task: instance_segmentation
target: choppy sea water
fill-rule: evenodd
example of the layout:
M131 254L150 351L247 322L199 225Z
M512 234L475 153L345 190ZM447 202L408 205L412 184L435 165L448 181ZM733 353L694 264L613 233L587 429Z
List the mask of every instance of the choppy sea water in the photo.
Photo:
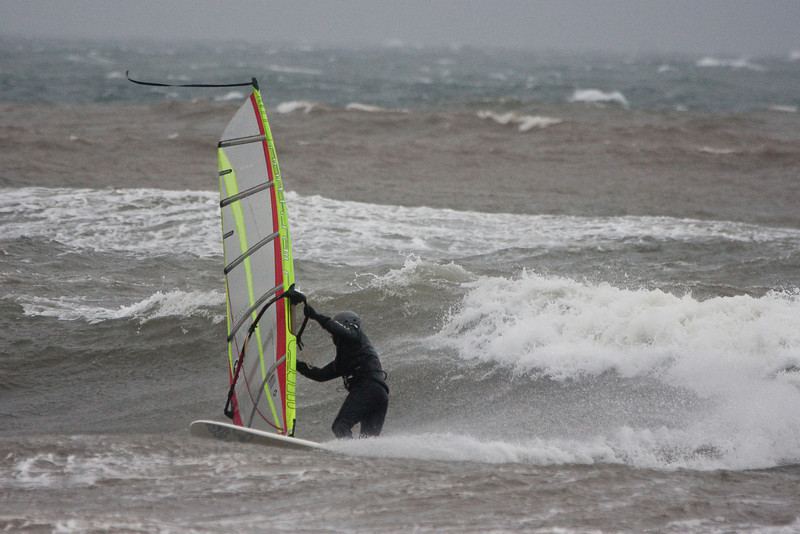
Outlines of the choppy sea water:
M483 49L459 46L436 48L410 46L346 49L280 44L229 43L225 44L194 43L180 44L142 42L109 43L13 39L4 37L2 43L0 81L4 91L4 100L60 102L151 102L166 99L208 98L208 90L139 87L123 82L127 69L133 77L175 83L248 81L254 75L266 83L269 102L317 103L337 107L352 105L393 109L441 109L456 106L542 104L565 102L607 103L633 109L705 111L725 113L772 109L777 112L797 112L798 100L796 89L800 73L800 50L787 50L785 54L765 57L671 54L628 55L580 54ZM212 96L219 101L238 99L239 89L221 89Z
M10 531L425 531L800 531L800 414L800 225L788 206L799 199L795 95L780 85L799 71L788 58L663 58L638 62L448 50L337 51L288 49L249 55L226 76L251 72L256 63L275 77L273 114L301 117L289 139L313 139L313 128L352 128L403 146L411 124L436 122L445 111L454 137L441 136L441 150L452 151L474 128L494 152L515 143L502 157L518 183L465 178L460 169L438 168L430 189L445 192L430 205L409 193L403 206L391 200L399 193L379 186L372 144L355 154L315 147L330 165L353 160L357 194L313 180L295 190L289 170L305 151L300 141L285 147L284 170L299 281L321 311L358 310L389 371L392 396L384 437L372 440L333 443L328 428L344 395L337 384L298 383L298 435L327 443L331 452L289 453L196 440L186 430L193 418L220 418L225 396L224 310L214 169L193 179L209 188L182 190L159 173L167 189L123 183L112 158L96 158L81 187L62 187L80 159L122 135L113 155L123 157L131 126L113 121L114 110L131 104L158 111L161 100L197 98L195 94L135 91L117 80L127 64L181 79L244 52L222 46L213 65L200 62L206 49L148 53L115 46L32 42L3 53L4 100L12 106L35 106L38 98L49 100L49 116L96 137L44 148L54 161L18 164L28 183L15 181L17 158L6 152L0 201L0 399L0 522ZM588 116L608 133L646 113L660 151L633 149L617 154L629 167L610 169L614 151L595 161L575 146L601 147L602 140L568 142ZM620 210L618 200L569 190L600 190L614 169L620 183L634 182L630 160L659 178L632 186L631 203L657 208ZM37 120L2 134L3 149L36 155L35 135L46 136L47 123ZM543 155L546 170L515 158L545 140L523 136L551 131L563 137ZM665 168L708 176L653 202L646 193L663 194ZM312 328L302 357L321 365L331 356L330 340ZM687 130L672 133L672 113L689 113L688 134L729 144L675 146ZM69 110L89 103L108 113L105 123L81 122ZM53 77L42 96L15 90L44 73ZM434 86L435 99L409 82L409 73L434 68L420 86ZM178 109L201 119L216 108L201 101ZM566 176L595 164L598 182ZM522 76L563 81L525 89ZM337 66L345 57L355 73L347 82ZM678 71L684 84L651 79ZM653 96L652 83L683 97ZM395 189L425 187L425 179L413 179ZM496 184L523 198L511 205ZM784 198L764 196L767 180ZM655 154L672 147L672 164ZM735 196L723 189L736 176ZM547 116L526 110L549 105ZM26 68L48 59L48 70ZM769 146L739 143L756 137ZM190 144L205 150L200 134Z

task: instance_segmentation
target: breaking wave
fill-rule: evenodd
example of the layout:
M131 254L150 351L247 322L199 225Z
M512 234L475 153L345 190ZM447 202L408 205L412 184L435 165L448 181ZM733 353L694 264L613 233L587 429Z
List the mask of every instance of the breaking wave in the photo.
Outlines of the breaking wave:
M336 264L365 265L402 261L411 253L430 260L453 259L517 248L554 249L612 246L632 239L664 241L671 240L700 243L718 240L737 242L783 242L792 247L800 244L800 230L727 221L715 221L643 216L595 217L490 213L421 207L408 207L335 200L315 195L307 196L288 191L287 198L292 204L291 231L299 244L295 257ZM152 189L82 189L30 187L0 190L0 224L3 239L38 238L53 240L72 248L105 252L120 252L149 257L164 255L187 254L199 257L216 257L220 255L217 193L205 191L175 191Z
M759 298L745 296L696 299L690 295L676 296L657 290L631 290L524 272L517 278L485 277L462 284L467 290L460 304L450 311L441 330L428 340L435 346L450 350L461 360L486 364L512 371L514 378L509 386L520 392L513 397L520 427L515 429L514 440L491 441L462 436L393 436L376 448L368 444L351 445L354 454L416 455L428 459L450 459L488 462L565 463L626 463L637 467L711 469L737 469L771 467L800 461L800 417L795 408L800 402L800 336L795 321L800 312L800 290L773 292ZM608 428L589 426L573 438L542 436L521 415L533 407L524 398L551 381L562 385L548 401L559 405L561 396L586 396L581 387L603 379L605 395L618 388L613 401L596 399L601 409L620 410L621 415ZM648 398L665 404L643 420L632 421ZM680 413L680 397L695 406L676 418L666 417L671 413ZM672 393L665 399L652 382L671 388ZM609 372L623 382L608 381ZM538 385L532 389L524 387L525 382ZM650 387L651 393L637 400Z
M287 114L299 110L306 114L315 109L318 105L317 103L308 101L288 101L280 104L273 109L278 113Z
M366 112L371 113L379 112L390 113L407 113L407 111L405 110L389 109L374 105L360 103L356 102L353 102L346 105L344 109L347 111Z
M22 306L24 314L28 316L49 317L69 321L81 320L93 324L111 320L137 320L141 325L156 318L198 316L212 320L216 324L224 321L224 316L220 312L225 300L224 293L217 291L188 291L173 290L165 292L159 291L144 299L133 303L115 306L91 301L85 297L64 297L52 298L20 295L13 299Z
M509 112L500 114L486 110L481 110L477 112L477 116L482 119L489 119L501 125L516 124L519 132L526 132L535 128L541 129L564 122L561 119L549 117L541 116L519 115L513 112Z
M576 89L568 101L573 102L599 104L612 103L617 104L625 108L629 107L629 103L625 96L620 91L606 92L596 89Z
M285 74L299 74L313 76L319 76L324 73L318 69L290 66L272 64L267 67L268 71L275 72Z
M689 386L708 373L729 378L731 366L756 377L768 377L783 369L800 366L800 333L796 328L796 318L800 313L800 291L774 292L758 298L748 296L718 297L700 301L689 295L677 296L658 290L631 290L617 288L605 283L594 285L560 277L546 277L524 271L518 279L487 277L465 284L469 290L458 309L452 312L436 339L439 344L453 348L465 359L477 358L512 366L520 372L562 380L614 371L624 376L656 375L681 386ZM709 383L706 379L698 390L708 392Z
M720 68L743 69L761 72L766 70L764 66L750 62L747 58L729 59L723 59L707 56L697 61L695 66L702 68Z
M230 91L226 93L226 94L214 97L214 101L220 102L237 101L245 99L245 94L240 91Z
M767 108L771 111L781 112L788 113L798 113L798 107L793 105L779 105L775 104L777 105L772 105Z

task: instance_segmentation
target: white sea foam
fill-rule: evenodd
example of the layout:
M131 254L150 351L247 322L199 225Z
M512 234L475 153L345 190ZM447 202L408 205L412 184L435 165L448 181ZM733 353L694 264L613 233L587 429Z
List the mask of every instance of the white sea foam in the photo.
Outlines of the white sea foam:
M719 148L707 146L702 146L697 148L698 151L704 153L714 155L729 155L737 153L736 149L726 148Z
M456 461L471 461L487 463L531 463L544 465L561 464L576 464L602 462L613 462L615 455L611 448L601 443L585 443L565 441L548 441L537 439L524 442L507 442L499 440L484 441L470 436L446 433L426 433L424 434L389 436L372 439L330 442L325 444L327 448L341 453L377 457L400 458L411 458L425 460Z
M181 252L203 257L219 255L218 194L204 191L177 191L150 189L82 189L33 187L16 189L0 189L0 226L3 238L40 237L57 241L71 247L106 252L128 252L144 255L157 255Z
M389 110L378 106L354 102L346 105L345 109L349 111L372 112L384 112Z
M317 105L316 103L307 101L288 101L280 104L274 108L275 112L282 114L286 114L294 112L294 111L301 110L305 113L310 113Z
M121 71L111 71L106 74L105 78L111 80L120 79L124 79L125 77L125 73Z
M772 111L787 113L798 113L798 107L793 105L771 105L768 109Z
M402 267L391 269L384 274L362 273L358 275L355 284L362 289L368 288L377 289L391 296L409 296L415 285L424 286L427 290L432 286L436 288L445 288L456 284L474 280L474 275L462 267L452 262L444 264L426 261L413 254L407 257Z
M625 96L620 91L606 92L596 89L576 89L568 100L571 102L577 102L597 104L614 103L626 108L630 105Z
M314 76L318 76L322 74L322 71L317 69L308 68L292 66L288 66L272 64L267 67L267 69L273 72L289 74L300 74Z
M65 297L51 298L21 295L14 298L22 306L24 315L31 316L50 317L68 321L81 320L93 324L109 320L137 319L141 325L156 318L199 316L211 319L215 324L224 320L224 316L218 313L220 308L224 303L224 294L218 291L188 291L173 290L164 292L159 291L140 301L116 306L104 303L90 301L85 297Z
M579 451L606 450L605 454L589 453L590 461L619 461L645 467L740 468L769 467L800 460L800 390L795 370L800 366L800 335L796 319L800 314L800 291L774 292L759 298L747 296L709 298L702 301L687 295L681 297L654 290L630 290L523 272L518 278L487 277L464 284L468 291L459 308L452 312L441 331L429 341L452 350L464 359L489 362L534 378L545 376L561 381L573 381L612 372L629 379L652 378L706 400L707 405L679 427L613 428L601 436L571 444L560 443L556 448L568 452L566 461L581 463ZM537 451L535 458L553 459Z
M462 211L421 207L402 207L333 200L316 196L304 197L289 195L297 221L314 221L313 226L300 225L296 226L297 243L304 243L300 256L332 263L346 262L350 265L366 265L377 262L404 260L410 254L417 254L428 261L489 254L511 248L550 249L557 248L611 246L617 242L633 239L675 240L700 243L712 240L757 241L788 240L790 247L800 244L800 230L763 227L741 223L655 217L581 217L524 215Z
M689 295L680 297L657 290L630 290L617 288L605 283L594 285L557 277L548 277L523 272L519 278L483 278L465 285L468 291L459 309L454 311L435 340L442 345L454 348L464 358L478 358L561 380L588 375L596 375L612 370L624 376L659 375L684 386L712 368L726 376L725 367L733 363L761 377L773 376L777 370L800 365L800 331L796 327L796 317L800 315L800 292L772 293L760 298L745 296L721 297L700 301Z
M771 467L800 454L798 445L777 446L758 439L758 446L767 446L761 452L745 443L751 436L743 436L739 439L715 436L699 427L687 429L671 429L664 427L651 429L623 426L604 433L580 438L532 438L513 440L497 439L493 440L479 439L468 435L449 433L432 433L388 435L373 439L326 442L325 448L341 453L360 456L461 462L465 461L495 464L512 463L524 463L538 465L552 465L579 464L588 465L613 463L631 465L639 468L708 470Z
M764 66L750 62L747 58L729 59L721 59L709 56L702 58L696 62L696 66L702 68L720 68L743 69L757 71L761 72L766 70Z
M477 112L477 116L482 119L489 119L499 124L505 125L512 124L517 124L519 132L526 132L535 128L542 129L563 122L561 119L549 117L541 116L519 115L513 112L508 112L500 114L487 110L481 110Z
M225 94L214 97L214 101L222 102L225 101L231 101L242 100L245 98L245 94L240 91L230 91Z
M162 478L165 467L175 465L176 460L175 455L161 452L143 452L135 447L127 448L123 446L102 444L99 448L72 454L56 453L50 452L29 454L24 451L13 452L5 459L13 464L11 469L0 476L0 489L65 489L94 487L104 483L131 480L154 480ZM212 455L185 458L179 461L188 465L195 463L200 467L215 466L220 469L231 468L237 462L228 455Z
M288 191L291 230L297 244L295 251L296 258L336 264L362 265L403 263L409 254L415 254L430 262L494 253L511 248L552 249L609 246L632 239L671 240L699 243L720 240L739 242L780 242L790 249L800 246L800 230L724 221L706 221L665 217L586 217L489 213L418 207L407 207L334 200L318 196L304 196ZM5 239L34 238L54 240L70 248L148 256L187 254L202 257L215 257L221 254L219 242L218 193L206 191L177 191L150 189L81 189L28 187L0 189L0 236Z
M29 456L24 456L15 462L10 474L10 480L3 480L2 485L7 487L31 489L60 487L92 487L99 479L127 479L125 467L121 457L116 462L108 460L114 456L105 454L89 458L51 453L40 453Z

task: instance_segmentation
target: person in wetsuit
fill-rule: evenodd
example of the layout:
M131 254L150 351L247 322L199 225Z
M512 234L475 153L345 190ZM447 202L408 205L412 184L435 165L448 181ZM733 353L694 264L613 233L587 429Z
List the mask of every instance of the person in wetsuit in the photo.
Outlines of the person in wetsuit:
M388 405L389 389L386 383L386 374L383 370L376 350L362 330L359 315L349 311L338 313L332 318L319 313L306 303L304 310L306 315L317 322L332 335L336 350L334 360L321 368L309 366L306 362L298 361L296 367L298 372L309 379L321 382L341 377L348 394L333 423L332 430L337 438L352 438L352 427L360 423L360 437L378 436L382 429Z

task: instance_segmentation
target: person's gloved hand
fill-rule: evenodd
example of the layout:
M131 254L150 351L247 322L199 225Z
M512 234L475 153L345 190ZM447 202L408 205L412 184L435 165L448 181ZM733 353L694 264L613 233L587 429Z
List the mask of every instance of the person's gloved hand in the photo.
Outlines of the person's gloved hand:
M303 293L299 291L292 285L286 294L292 304L295 305L302 303L306 301L306 297Z
M296 368L299 373L304 376L308 376L307 375L310 370L310 368L306 362L302 361L297 361L296 364Z

